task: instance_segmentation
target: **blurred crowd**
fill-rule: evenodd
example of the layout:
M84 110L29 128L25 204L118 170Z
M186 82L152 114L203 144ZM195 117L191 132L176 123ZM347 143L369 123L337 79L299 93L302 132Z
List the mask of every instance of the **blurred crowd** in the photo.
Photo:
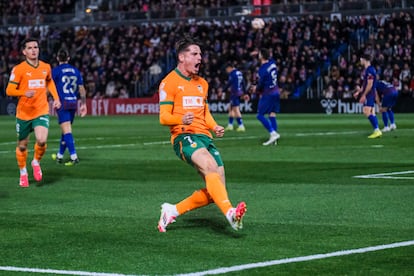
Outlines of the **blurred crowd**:
M2 15L8 15L12 16L21 15L22 17L31 15L36 14L46 15L51 14L58 14L65 13L74 12L75 0L31 0L11 0L7 1L0 1L0 7L2 11Z
M279 83L282 98L335 98L342 99L351 98L353 90L360 83L362 70L358 57L363 53L371 53L379 78L392 82L403 95L414 97L413 32L413 15L407 11L389 14L380 14L373 16L335 16L307 15L295 17L265 18L266 23L265 28L257 30L252 28L250 22L251 18L245 18L238 21L196 21L164 22L144 24L130 24L126 26L98 26L52 27L42 31L33 29L29 35L37 37L41 40L41 58L56 66L55 56L59 48L64 47L68 49L71 55L71 62L81 70L89 98L125 98L137 96L136 90L138 85L150 75L150 81L145 93L138 96L149 96L157 91L158 81L175 66L174 43L186 33L199 38L203 43L203 64L200 72L210 83L210 99L227 99L228 95L227 91L223 91L227 78L224 67L229 61L243 72L246 80L248 93L255 99L254 87L259 61L255 52L262 47L271 48L279 70ZM0 80L0 88L5 87L11 68L21 60L19 44L28 34L9 30L0 33ZM233 1L161 1L151 1L151 7L185 2L212 5L226 5ZM72 7L74 0L53 1L55 8L45 5L51 1L36 1L32 3L44 3L48 12L57 12L64 7ZM150 1L132 1L127 7L135 5L141 8ZM22 1L14 0L9 7L10 11L17 11L16 5Z
M2 23L4 26L10 17L14 17L16 23L23 24L37 24L43 21L44 17L57 15L65 13L75 13L75 0L11 0L9 1L0 1L0 9L2 12L2 21L0 22L0 26Z

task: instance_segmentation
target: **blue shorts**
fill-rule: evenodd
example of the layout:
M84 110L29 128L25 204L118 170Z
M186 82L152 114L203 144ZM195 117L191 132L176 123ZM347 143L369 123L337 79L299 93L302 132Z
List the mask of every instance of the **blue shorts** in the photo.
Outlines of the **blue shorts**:
M280 96L279 92L274 94L266 94L262 95L259 101L258 106L258 114L262 115L272 113L270 112L279 113L280 111Z
M364 105L365 106L374 107L375 105L375 94L374 92L370 92L366 95L366 99Z
M230 98L230 105L231 107L235 107L240 106L240 96L235 95L231 95Z
M68 121L72 124L76 113L76 109L65 109L61 108L57 110L58 119L58 123L60 124L64 122L68 122Z
M392 107L396 104L397 99L398 95L398 92L394 92L396 93L389 94L384 96L381 103L381 107L391 108Z

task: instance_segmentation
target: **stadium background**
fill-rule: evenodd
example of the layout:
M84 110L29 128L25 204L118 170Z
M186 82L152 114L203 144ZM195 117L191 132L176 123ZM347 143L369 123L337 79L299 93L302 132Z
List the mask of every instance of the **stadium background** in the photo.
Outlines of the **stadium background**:
M249 53L259 47L271 47L279 68L279 81L282 97L282 112L288 113L295 112L360 113L360 108L351 95L355 85L360 81L361 67L357 56L363 52L372 54L379 77L393 82L401 92L395 112L414 112L414 88L412 20L414 1L410 0L390 1L194 1L124 1L120 0L80 1L22 1L1 2L2 18L0 29L0 100L0 114L14 114L15 100L4 95L11 68L21 60L19 42L26 36L36 36L41 40L41 58L55 65L55 54L61 46L68 47L72 56L72 63L81 68L88 94L88 103L91 110L102 105L117 105L121 98L124 106L112 108L120 111L109 114L141 114L130 110L129 105L135 106L144 103L151 105L156 103L156 92L160 79L175 66L174 41L186 31L204 40L204 64L200 73L210 82L210 102L217 107L213 112L226 112L227 93L222 88L227 79L223 66L228 61L235 63L243 72L246 77L251 100L246 106L245 112L255 112L257 97L251 90L251 84L255 82L255 75L259 61ZM254 17L261 17L267 22L263 30L253 30L249 24ZM341 109L340 102L347 105L347 109ZM328 99L332 110L325 108ZM144 113L151 113L155 110L151 108ZM93 115L105 114L97 111ZM129 111L125 113L125 105Z
M79 166L62 167L50 158L44 158L44 181L25 190L19 187L15 156L15 116L0 116L0 153L2 167L0 175L0 275L25 276L40 273L44 275L204 275L212 271L236 268L231 275L413 275L414 192L413 113L397 114L398 130L383 135L381 139L367 139L369 126L361 114L338 115L326 113L360 113L360 106L354 101L328 92L326 82L332 80L328 73L340 65L340 57L352 65L353 53L362 49L359 38L375 32L375 23L360 15L374 14L388 32L373 39L383 46L377 51L399 66L405 58L411 60L412 1L317 1L292 4L275 2L263 8L232 1L213 1L201 1L209 7L194 10L191 0L184 7L171 5L172 1L124 1L83 2L66 0L45 1L0 0L2 15L0 30L1 106L11 100L3 95L10 68L19 60L18 42L27 34L38 34L42 41L42 58L51 61L60 41L70 41L75 61L81 66L90 91L102 89L103 94L110 82L102 72L113 72L117 83L129 72L138 78L126 83L129 98L89 95L90 116L77 119L74 129L81 162ZM133 48L145 53L155 50L150 39L160 32L159 62L163 71L174 63L167 63L168 41L177 37L181 30L193 30L202 35L198 24L206 24L215 46L226 46L225 37L232 37L227 47L241 49L250 47L224 31L230 27L216 29L210 22L234 21L248 30L237 29L236 34L255 39L253 44L273 37L264 29L262 34L248 28L251 19L260 16L269 21L280 19L276 34L300 34L298 24L309 24L313 35L318 28L306 20L311 16L325 18L322 23L326 31L337 23L331 20L331 14L356 20L341 26L341 34L347 30L356 35L343 40L350 44L337 56L330 31L322 32L331 46L318 45L315 52L327 51L326 71L320 69L308 88L285 94L282 112L312 112L320 114L279 114L282 139L276 147L262 147L267 135L253 113L242 116L248 129L245 133L227 132L225 138L215 140L225 160L229 191L232 198L245 200L249 207L243 231L234 233L214 205L183 216L163 235L158 232L159 205L165 200L177 201L197 184L195 172L173 155L168 136L168 129L160 125L156 115L108 116L111 108L122 114L139 114L157 110L156 93L152 99L158 78L151 79L147 59L151 54L134 55ZM61 133L55 117L51 117L48 155L57 150ZM412 108L412 85L406 82L408 89L400 89L399 110ZM282 52L287 61L300 60L302 52L283 40L281 50L292 49L291 55ZM227 59L216 57L224 51L214 48L206 54L206 65L216 59L219 65ZM212 83L212 96L226 78L206 75ZM338 254L353 254L296 263L286 261ZM222 113L226 100L211 100L211 107ZM98 70L98 83L92 77L99 56L106 66ZM133 66L138 65L141 70L122 66L124 56L131 57ZM203 74L217 73L221 67L204 67ZM218 122L227 122L227 114L214 114ZM249 60L245 73L256 68L255 60ZM160 27L153 28L146 24L149 20ZM245 107L254 110L254 100ZM109 47L105 53L99 43ZM83 37L77 41L75 33ZM133 9L148 9L141 12Z

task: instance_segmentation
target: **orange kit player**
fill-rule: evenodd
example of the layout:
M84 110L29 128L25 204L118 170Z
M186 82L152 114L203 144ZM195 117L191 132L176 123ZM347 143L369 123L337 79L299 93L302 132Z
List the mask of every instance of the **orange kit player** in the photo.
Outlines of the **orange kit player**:
M28 175L26 167L26 162L28 154L27 148L30 134L34 130L36 141L34 148L34 157L31 163L33 170L34 179L37 181L42 181L42 171L39 163L46 150L49 124L49 106L47 96L47 90L51 93L54 100L53 107L58 108L61 106L55 85L52 79L50 65L39 60L39 42L33 38L28 38L22 42L22 52L26 60L15 66L12 70L9 82L6 91L7 95L19 97L16 113L16 129L18 138L16 150L16 157L18 165L20 169L20 187L29 187Z
M194 209L209 205L214 202L225 216L234 230L242 229L242 219L246 211L246 204L242 201L234 208L231 203L226 190L224 165L219 152L213 143L212 131L218 137L223 137L225 128L216 123L209 110L207 102L208 90L208 83L198 73L202 58L199 41L186 37L176 43L176 48L178 63L177 67L166 76L162 81L159 88L160 106L160 124L170 127L171 139L175 153L181 159L194 167L202 177L206 187L195 191L191 195L175 205L167 203L161 204L161 214L158 226L159 232L165 232L168 225L175 221L176 217Z

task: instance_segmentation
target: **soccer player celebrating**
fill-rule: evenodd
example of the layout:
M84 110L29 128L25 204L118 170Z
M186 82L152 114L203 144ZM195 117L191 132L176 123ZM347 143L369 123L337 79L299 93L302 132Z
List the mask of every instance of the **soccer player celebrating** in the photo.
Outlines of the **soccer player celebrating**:
M392 108L396 103L398 96L398 92L394 85L390 83L383 80L379 80L376 85L376 89L380 110L379 110L382 114L382 118L384 125L383 132L386 132L397 129L395 122L394 115Z
M70 166L79 163L79 161L75 147L74 140L72 133L72 126L77 109L77 95L79 94L81 99L80 114L82 117L86 115L87 111L86 102L86 91L84 86L82 77L78 69L68 63L70 59L68 51L64 49L60 49L57 54L57 58L59 65L52 70L52 76L55 83L62 106L57 111L58 119L59 125L60 123L62 133L60 141L60 147L58 153L51 156L59 163L63 163L63 156L67 146L70 156L70 160L64 164Z
M33 38L28 38L22 42L22 52L25 57L24 61L13 67L8 85L6 89L7 95L19 97L16 113L16 129L18 138L16 150L16 157L20 173L20 187L29 187L28 175L26 167L26 162L28 154L27 148L30 134L34 130L36 141L34 147L34 156L31 164L35 181L42 181L42 171L40 165L40 161L46 151L49 123L49 106L47 96L47 91L49 91L54 99L53 104L53 108L60 108L61 105L51 73L51 68L49 64L39 60L39 42Z
M360 96L359 102L363 104L363 113L368 119L372 126L374 130L372 134L367 137L371 139L381 137L382 133L379 128L378 124L378 120L375 114L376 88L376 72L375 68L371 64L371 56L367 54L363 54L360 58L361 65L365 68L362 83L362 87L354 93L354 97Z
M230 96L228 125L225 130L234 130L233 124L235 117L238 125L237 131L245 132L245 126L244 126L240 109L240 97L244 95L245 85L243 75L241 71L236 69L235 67L230 64L226 65L226 71L229 76L228 81L224 89L225 90L230 89Z
M174 205L167 203L161 204L161 214L158 226L159 232L165 232L168 225L175 221L178 216L190 211L210 204L214 202L225 216L233 229L238 230L242 228L242 219L246 211L246 204L242 201L234 208L230 202L225 185L225 172L223 162L220 154L213 142L212 132L218 137L222 137L224 133L224 127L218 125L210 113L207 101L208 95L208 82L198 74L202 59L202 55L199 42L192 38L186 37L176 43L176 49L178 66L161 81L159 88L160 113L159 117L161 125L170 126L171 140L175 152L178 157L195 168L202 177L205 183L205 188L197 190L188 197Z
M258 73L258 82L256 88L257 92L261 93L258 105L258 110L257 119L259 120L269 133L270 137L263 145L266 146L277 143L277 141L281 135L277 132L278 126L276 118L276 114L280 111L280 96L277 79L278 75L277 68L275 61L271 58L269 49L262 48L259 52L259 57L261 64ZM268 119L264 116L268 113Z

